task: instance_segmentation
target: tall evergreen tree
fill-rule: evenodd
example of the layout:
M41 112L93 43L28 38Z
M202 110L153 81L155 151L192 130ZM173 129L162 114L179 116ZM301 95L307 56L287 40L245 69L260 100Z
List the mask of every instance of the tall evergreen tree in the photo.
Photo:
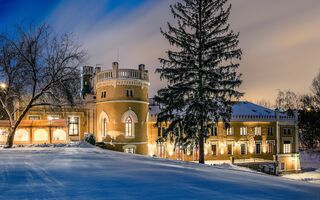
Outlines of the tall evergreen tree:
M238 39L239 33L234 33L230 28L228 23L231 7L227 0L182 0L170 6L172 14L176 20L175 25L168 23L168 31L161 30L161 32L173 47L174 50L167 51L167 58L160 58L162 67L157 70L161 78L168 81L168 86L159 90L155 100L160 104L161 111L158 116L159 123L164 121L182 125L177 134L181 136L181 130L186 132L182 134L191 138L196 138L199 146L199 163L204 163L204 140L207 135L210 122L216 122L221 120L227 124L231 116L231 111L232 101L244 95L236 90L242 82L240 79L241 74L236 71L239 66L237 62L241 57L242 52L238 45Z

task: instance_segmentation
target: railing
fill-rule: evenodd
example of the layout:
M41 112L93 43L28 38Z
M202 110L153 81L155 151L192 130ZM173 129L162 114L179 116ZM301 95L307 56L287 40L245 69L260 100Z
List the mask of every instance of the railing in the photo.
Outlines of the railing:
M120 69L116 71L112 70L101 71L103 72L98 73L98 82L106 80L115 79L119 78L120 79L136 79L140 80L149 81L148 72L144 71L137 70L133 69Z

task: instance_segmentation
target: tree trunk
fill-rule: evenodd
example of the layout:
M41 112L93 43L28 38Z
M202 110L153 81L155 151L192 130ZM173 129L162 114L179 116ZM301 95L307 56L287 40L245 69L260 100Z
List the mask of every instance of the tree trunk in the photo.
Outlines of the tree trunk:
M14 129L12 132L11 130L8 136L7 141L5 148L12 148L14 139L15 131Z
M204 139L202 131L201 131L199 135L199 162L200 164L204 164L205 163L204 156Z

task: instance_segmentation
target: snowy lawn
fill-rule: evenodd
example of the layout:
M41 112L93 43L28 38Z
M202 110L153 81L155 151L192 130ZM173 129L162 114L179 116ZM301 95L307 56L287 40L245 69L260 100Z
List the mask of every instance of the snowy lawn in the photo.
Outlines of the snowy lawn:
M320 186L320 150L307 150L305 151L301 151L300 153L301 165L302 173L294 174L283 175L283 177L298 180L319 184Z
M100 149L86 145L79 145L82 147L62 147L54 148L50 147L44 148L35 147L29 148L17 148L9 150L0 149L0 199L127 199L248 199L320 199L320 185L313 184L251 172L241 171L227 168L165 160L115 152Z

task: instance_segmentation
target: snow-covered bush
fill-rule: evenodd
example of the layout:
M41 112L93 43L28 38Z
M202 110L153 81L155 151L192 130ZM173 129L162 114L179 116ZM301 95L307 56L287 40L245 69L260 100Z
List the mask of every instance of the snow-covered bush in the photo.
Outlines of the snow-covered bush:
M90 133L86 133L85 136L85 141L93 145L97 144L96 143L96 139L94 135Z

